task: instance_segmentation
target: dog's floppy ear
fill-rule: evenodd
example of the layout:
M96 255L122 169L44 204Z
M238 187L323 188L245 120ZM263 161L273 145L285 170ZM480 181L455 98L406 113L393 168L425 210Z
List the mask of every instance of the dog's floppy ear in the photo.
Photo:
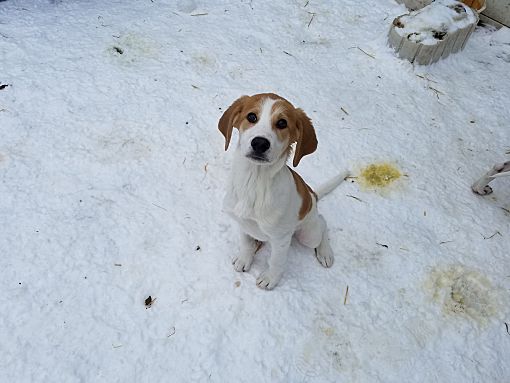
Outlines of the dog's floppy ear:
M233 103L223 114L220 119L218 123L218 128L225 138L225 151L227 150L231 139L233 127L237 123L236 119L237 120L242 110L243 105L246 100L249 96L242 96Z
M316 150L317 146L317 139L315 133L314 128L310 119L305 113L302 109L297 108L296 110L297 138L297 143L293 161L293 166L296 167L299 163L302 157L312 153Z

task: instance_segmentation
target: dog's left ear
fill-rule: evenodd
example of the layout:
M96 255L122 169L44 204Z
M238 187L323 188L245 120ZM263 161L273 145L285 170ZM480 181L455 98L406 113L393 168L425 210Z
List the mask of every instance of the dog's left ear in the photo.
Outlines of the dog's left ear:
M297 167L302 157L309 154L313 153L316 149L318 144L314 128L310 119L305 113L302 109L297 108L296 111L297 118L296 120L298 137L297 135L297 143L293 161L293 166Z
M237 120L242 110L243 105L246 100L249 96L242 96L233 103L223 114L220 119L218 123L218 128L225 138L225 151L227 150L231 139L233 127L237 123L236 119Z

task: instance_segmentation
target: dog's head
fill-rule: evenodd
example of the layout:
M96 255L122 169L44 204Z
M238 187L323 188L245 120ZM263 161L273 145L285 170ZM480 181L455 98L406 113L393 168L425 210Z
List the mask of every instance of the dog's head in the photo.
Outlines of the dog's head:
M218 127L225 138L225 150L227 150L231 139L233 127L237 128L241 134L238 145L242 155L258 165L269 165L275 163L283 156L287 157L291 151L291 146L295 141L296 147L292 166L297 166L303 156L313 153L317 147L317 141L314 129L310 119L301 109L295 107L285 99L275 94L267 93L251 96L243 96L238 99L227 109L219 120Z

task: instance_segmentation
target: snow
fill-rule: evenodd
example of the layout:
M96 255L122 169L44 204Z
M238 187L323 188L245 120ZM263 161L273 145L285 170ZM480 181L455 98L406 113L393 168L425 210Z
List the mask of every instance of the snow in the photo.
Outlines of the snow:
M0 380L7 382L181 382L185 381L238 382L506 382L510 374L509 306L510 270L510 177L494 180L494 194L483 198L472 193L469 185L498 162L506 161L509 144L510 34L479 26L463 51L429 67L417 67L397 58L386 44L390 21L406 10L392 1L188 1L14 1L0 2L0 83L9 85L0 90L0 218L2 223L0 273ZM220 209L232 156L216 126L222 112L238 96L273 90L304 109L314 121L319 142L317 153L304 158L297 171L314 187L346 168L356 175L372 163L390 163L404 175L384 189L373 189L352 178L319 203L328 224L336 260L332 269L322 269L309 250L293 244L288 269L278 287L269 293L255 287L255 278L264 268L269 249L262 247L249 274L235 273L230 261L238 248L236 226ZM149 295L156 299L149 309L143 303Z
M425 45L432 45L437 44L438 40L433 36L439 32L446 33L452 33L459 29L472 25L477 21L477 17L472 9L465 5L453 0L438 0L419 10L410 13L401 17L399 21L403 24L403 28L396 28L398 35L405 36L409 35L410 40L419 42ZM455 10L456 5L460 10L465 9L460 13Z

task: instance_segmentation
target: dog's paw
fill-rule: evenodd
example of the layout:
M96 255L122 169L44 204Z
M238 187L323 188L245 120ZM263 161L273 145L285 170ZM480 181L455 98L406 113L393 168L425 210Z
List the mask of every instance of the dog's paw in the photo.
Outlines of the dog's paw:
M259 288L267 290L271 290L277 285L281 278L281 273L277 274L278 273L273 273L268 270L267 270L260 274L260 275L257 279L256 283Z
M472 189L474 193L481 195L487 195L492 193L493 191L492 187L491 187L488 185L484 186L483 188L473 185Z
M323 246L316 249L315 250L315 255L317 259L322 266L326 268L330 268L333 265L334 261L334 256L332 250L329 246Z
M253 256L251 255L239 255L239 256L233 259L232 264L234 265L234 269L239 272L244 272L249 271L250 268L253 261Z

